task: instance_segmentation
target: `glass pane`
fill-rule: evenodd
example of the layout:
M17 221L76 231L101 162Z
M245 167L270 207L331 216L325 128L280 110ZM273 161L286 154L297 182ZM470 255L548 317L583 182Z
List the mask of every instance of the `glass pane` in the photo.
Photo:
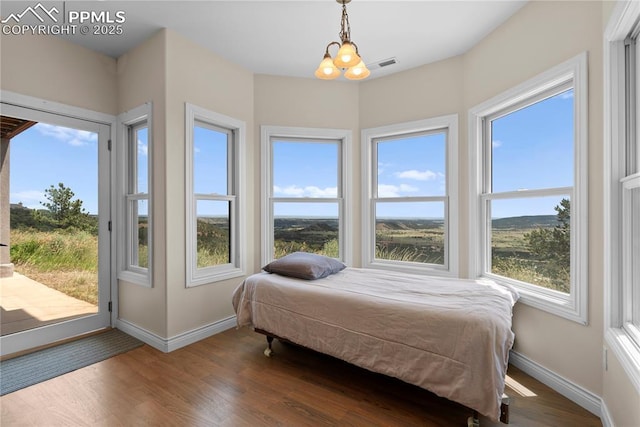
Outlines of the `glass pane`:
M640 328L640 262L637 261L640 260L640 188L637 187L629 191L629 207L631 210L630 215L631 221L629 233L630 247L630 257L631 265L629 266L630 272L630 283L632 298L632 322L636 327Z
M148 200L134 200L131 202L132 206L132 214L133 224L136 224L138 233L137 244L134 242L132 249L131 265L143 268L148 268L149 264L148 239Z
M142 127L135 130L136 158L136 172L137 178L136 180L137 188L132 192L137 193L148 193L148 127Z
M429 196L444 196L446 192L446 133L440 132L376 142L378 160L377 169L377 193L379 198L394 197Z
M98 273L99 269L98 244L98 135L93 132L45 123L34 123L4 116L3 125L15 121L14 135L2 141L8 150L4 165L9 174L2 190L9 203L7 210L8 216L0 218L9 235L3 233L2 242L9 247L0 247L2 262L13 266L0 281L0 289L3 313L22 313L18 322L2 322L1 334L6 335L91 314L98 312ZM18 295L19 298L2 298L8 295Z
M376 216L375 259L414 262L444 265L445 261L445 207L444 202L412 202L384 203L378 202L376 206Z
M301 251L316 253L335 258L339 258L339 207L337 203L274 203L274 258L279 258L290 253Z
M489 210L492 218L490 235L492 255L492 263L491 272L495 274L566 293L570 293L570 203L569 196L563 197L550 197L528 198L490 201Z
M306 142L274 141L273 146L273 197L291 197L332 198L338 197L338 174L339 142Z
M197 268L201 268L227 264L231 262L231 250L230 223L231 201L205 200L199 200L196 202L197 228Z
M194 170L194 193L199 194L214 194L225 195L229 194L228 181L228 133L219 131L206 127L196 125L194 128L194 149L193 158L194 162L193 166Z
M573 89L562 93L496 119L491 122L492 145L492 192L514 191L524 189L535 189L573 186L574 160L574 122Z

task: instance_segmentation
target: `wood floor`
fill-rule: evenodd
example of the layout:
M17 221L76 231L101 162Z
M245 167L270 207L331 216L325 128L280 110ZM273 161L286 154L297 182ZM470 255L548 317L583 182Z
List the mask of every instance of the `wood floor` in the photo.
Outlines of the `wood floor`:
M299 426L428 426L465 427L470 411L459 405L397 380L369 372L329 357L293 345L274 342L274 355L269 359L262 354L267 342L263 336L244 328L240 330L233 329L167 354L146 346L34 386L0 397L1 414L0 423L4 426ZM511 398L511 426L578 427L602 426L601 420L515 368L510 366L507 392ZM482 418L481 426L505 426Z

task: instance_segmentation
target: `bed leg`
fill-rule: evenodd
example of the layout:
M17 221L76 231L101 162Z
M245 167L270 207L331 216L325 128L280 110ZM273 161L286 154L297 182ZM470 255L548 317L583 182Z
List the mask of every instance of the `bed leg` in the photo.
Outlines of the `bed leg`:
M268 334L266 337L268 345L268 347L264 350L264 354L266 357L270 357L272 353L272 343L274 338L272 336L268 336Z
M510 397L505 394L502 395L502 400L500 410L500 421L505 424L509 424L509 411Z
M473 415L467 419L467 426L470 427L479 427L480 425L479 415L477 411L473 411Z

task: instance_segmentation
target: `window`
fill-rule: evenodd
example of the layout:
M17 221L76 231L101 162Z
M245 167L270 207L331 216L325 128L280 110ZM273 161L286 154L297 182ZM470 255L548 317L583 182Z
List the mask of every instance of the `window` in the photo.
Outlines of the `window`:
M640 111L640 98L638 89L640 82L640 49L638 45L638 33L640 33L640 24L631 35L625 41L625 81L628 88L625 94L625 140L623 144L619 184L621 188L621 199L620 212L622 220L619 224L621 240L621 279L623 296L622 317L622 324L625 331L640 348L640 261L640 204L640 145L639 141Z
M582 54L511 90L472 109L470 113L472 170L470 211L472 240L470 257L472 273L513 285L519 289L524 303L584 324L587 320L587 200L586 71L587 55Z
M117 174L122 183L118 186L124 191L121 197L122 206L119 210L121 217L119 263L119 278L146 286L151 286L150 274L151 260L152 219L150 214L151 198L150 174L151 132L151 104L146 104L119 116L119 125L121 140L121 149L119 155L119 166L124 169Z
M605 131L604 136L605 152L605 222L607 227L605 234L605 340L620 362L636 390L640 391L640 262L640 163L640 95L640 49L638 42L640 11L640 2L618 2L605 31Z
M246 126L244 122L191 105L186 103L186 127L187 221L187 286L195 286L244 275L245 251L242 247L244 232L244 224L243 175L243 151Z
M349 230L348 184L347 166L350 162L350 131L340 130L262 126L263 168L263 264L296 251L312 252L339 259L348 264L351 241Z
M424 271L433 274L458 274L457 247L457 152L457 115L451 115L437 118L362 130L363 156L363 181L365 188L363 195L363 266L392 269Z

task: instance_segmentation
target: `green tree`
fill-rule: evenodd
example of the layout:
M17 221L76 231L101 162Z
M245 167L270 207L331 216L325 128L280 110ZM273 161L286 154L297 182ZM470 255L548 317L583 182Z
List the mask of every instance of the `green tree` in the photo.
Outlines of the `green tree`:
M557 215L558 224L552 228L539 228L524 235L529 251L534 255L536 259L544 262L546 273L562 290L568 291L570 272L570 256L571 252L570 233L570 200L566 199L562 199L559 205L555 207Z
M84 230L91 231L97 226L90 216L82 207L83 202L79 199L72 200L76 194L62 183L58 183L57 187L51 185L45 192L45 196L49 202L40 202L48 210L44 212L38 211L34 213L38 221L53 228L60 228L65 229L73 227Z

